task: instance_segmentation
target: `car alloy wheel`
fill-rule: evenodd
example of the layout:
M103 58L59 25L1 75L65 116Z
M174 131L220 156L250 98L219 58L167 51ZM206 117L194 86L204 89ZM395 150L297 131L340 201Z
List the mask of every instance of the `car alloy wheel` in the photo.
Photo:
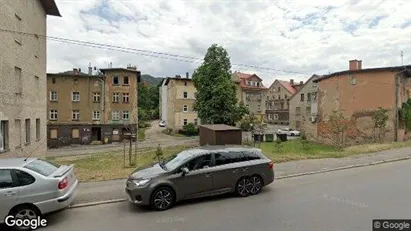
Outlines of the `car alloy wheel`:
M249 196L249 193L247 189L247 185L249 181L248 177L243 177L237 182L236 189L236 194L241 197L245 197Z
M249 178L247 186L247 191L248 191L250 195L255 195L261 192L263 184L261 177L257 176L251 176L253 177Z
M21 207L18 207L11 212L10 215L14 216L16 220L17 219L26 220L26 219L29 220L37 219L39 215L38 211L35 209L31 207L25 206ZM30 226L24 227L26 226L19 226L21 227L16 227L13 229L22 231L25 230L31 230L31 228Z
M174 201L174 192L170 189L167 187L163 187L156 190L153 195L152 201L152 205L156 210L160 210L160 211L169 209L173 205Z

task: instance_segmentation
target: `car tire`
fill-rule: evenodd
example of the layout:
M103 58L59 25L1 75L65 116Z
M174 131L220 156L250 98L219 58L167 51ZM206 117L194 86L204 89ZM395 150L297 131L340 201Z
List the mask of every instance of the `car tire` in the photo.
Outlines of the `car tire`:
M248 191L250 195L256 195L260 193L264 184L262 178L258 175L254 175L249 178L249 183L247 185L247 191Z
M14 208L10 211L9 215L13 216L16 219L37 219L41 214L39 210L33 205L22 205ZM13 230L19 231L23 231L32 230L30 226L26 227L13 227Z
M237 196L241 197L245 197L249 196L249 192L247 190L247 185L249 182L249 178L247 177L242 177L237 181L235 191Z
M174 190L173 191L170 187L164 186L156 189L152 194L150 204L152 208L158 211L162 211L166 210L170 208L174 205L176 196Z
M289 134L292 136L294 136L294 133Z

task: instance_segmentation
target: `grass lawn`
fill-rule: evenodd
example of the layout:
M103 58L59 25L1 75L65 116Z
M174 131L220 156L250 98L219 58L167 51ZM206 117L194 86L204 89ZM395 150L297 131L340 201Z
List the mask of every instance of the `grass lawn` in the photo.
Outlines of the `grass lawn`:
M136 169L147 166L154 162L153 158L155 155L156 148L137 152L136 166L132 167L124 167L124 157L123 151L112 152L108 153L101 153L92 155L82 156L58 157L47 158L59 164L74 164L75 166L76 174L80 181L99 181L117 179L123 179ZM176 146L172 147L163 148L163 153L164 157L167 157L182 151L188 148L187 146ZM126 160L128 160L128 153L126 150ZM133 157L134 159L134 152Z
M140 142L145 140L145 132L147 128L139 128L138 131L138 141Z
M282 143L282 147L279 152L274 142L265 142L260 144L260 149L270 158L276 163L290 161L308 159L335 158L339 158L357 154L376 152L391 149L404 147L411 146L411 142L406 142L374 144L368 144L348 147L341 150L339 150L334 147L326 145L313 143L308 142L304 148L302 143L300 139L295 139L297 140L292 140Z

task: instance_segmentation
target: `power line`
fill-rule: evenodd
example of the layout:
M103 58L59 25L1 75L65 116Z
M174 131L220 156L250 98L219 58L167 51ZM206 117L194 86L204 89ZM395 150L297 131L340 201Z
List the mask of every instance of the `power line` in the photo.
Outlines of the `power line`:
M4 29L0 29L0 31L11 33L15 33L27 36L33 36L37 38L40 37L48 39L52 41L83 46L114 51L117 51L125 53L138 54L144 56L160 58L190 63L202 62L204 58L199 58L195 57L180 55L169 53L152 51L148 50L139 49L123 47L100 43L90 42L78 40L68 39L59 37L43 35L39 35L34 33L21 32L17 31ZM293 74L309 75L308 73L304 73L295 71L289 71L278 69L246 64L231 64L231 66L244 67L263 70L277 72L281 72Z

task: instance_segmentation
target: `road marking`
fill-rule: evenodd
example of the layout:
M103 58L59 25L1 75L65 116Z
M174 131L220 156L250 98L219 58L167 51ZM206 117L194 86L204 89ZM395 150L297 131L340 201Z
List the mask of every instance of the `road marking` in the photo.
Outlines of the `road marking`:
M333 202L345 204L360 208L369 208L367 207L369 206L362 202L359 202L351 200L345 198L337 197L325 194L323 196L324 200L325 199Z

